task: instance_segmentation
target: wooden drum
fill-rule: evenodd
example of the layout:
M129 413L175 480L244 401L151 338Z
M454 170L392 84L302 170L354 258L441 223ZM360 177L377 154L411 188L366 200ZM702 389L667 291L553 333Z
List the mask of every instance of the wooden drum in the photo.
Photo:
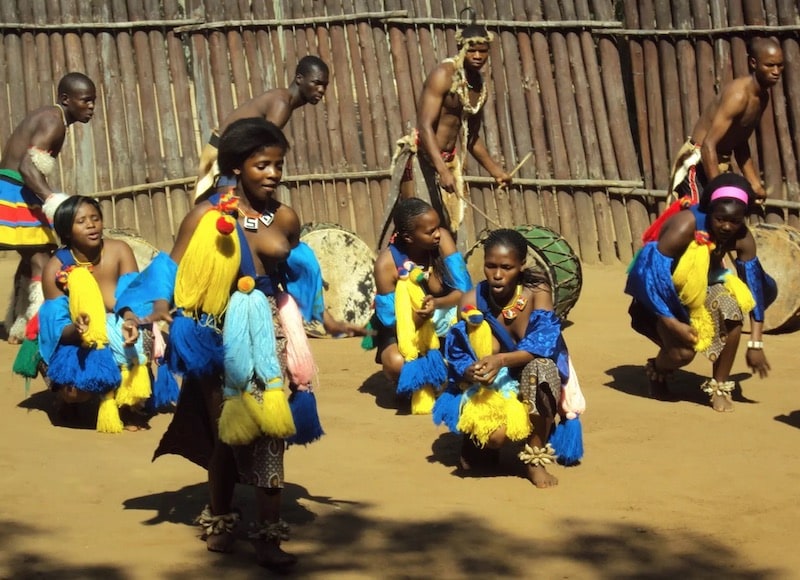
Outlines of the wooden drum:
M553 294L553 303L556 314L564 319L580 297L582 285L582 273L580 261L566 240L558 233L548 227L532 225L522 225L514 228L524 236L528 245L528 255L526 261L528 265L538 265L547 275ZM474 284L484 279L483 264L484 253L482 247L483 236L466 254L467 268Z
M790 331L800 328L800 295L797 291L798 285L798 273L797 266L800 262L800 231L785 225L763 223L750 227L757 245L757 254L764 269L777 283L778 292L776 300L765 310L764 331Z
M322 271L325 308L336 318L364 327L369 321L372 314L372 305L376 294L373 270L376 256L373 250L354 233L338 225L329 223L305 224L302 229L300 239L310 247L316 256Z

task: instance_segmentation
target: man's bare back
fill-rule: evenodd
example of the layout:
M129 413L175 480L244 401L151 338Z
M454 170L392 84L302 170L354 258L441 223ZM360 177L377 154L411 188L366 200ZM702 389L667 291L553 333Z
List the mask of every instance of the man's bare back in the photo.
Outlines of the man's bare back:
M292 103L292 94L288 88L276 88L267 91L245 102L224 119L219 128L220 135L232 122L240 119L254 117L261 117L273 123L282 129L289 119L293 110Z
M748 76L735 79L723 90L718 100L704 112L692 132L693 143L700 144L702 164L707 179L711 180L719 174L720 157L733 155L743 175L750 183L758 198L765 198L766 194L752 159L748 141L758 123L769 101L769 90L779 81L784 65L783 55L780 45L772 39L756 39L751 46L749 62L751 72Z

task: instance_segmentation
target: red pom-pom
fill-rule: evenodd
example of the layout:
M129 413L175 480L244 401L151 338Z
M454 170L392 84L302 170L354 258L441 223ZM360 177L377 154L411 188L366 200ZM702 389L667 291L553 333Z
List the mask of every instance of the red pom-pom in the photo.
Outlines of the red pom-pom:
M234 231L235 227L235 223L232 217L225 215L221 215L216 222L216 228L218 232L224 235L230 235Z

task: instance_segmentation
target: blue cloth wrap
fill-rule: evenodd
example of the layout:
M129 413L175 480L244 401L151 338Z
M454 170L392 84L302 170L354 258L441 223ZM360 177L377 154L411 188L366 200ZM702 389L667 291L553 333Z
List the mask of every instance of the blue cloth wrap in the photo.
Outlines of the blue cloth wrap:
M435 328L435 332L438 337L442 337L446 335L448 331L457 315L457 306L453 304L453 306L434 309L433 315L431 319Z
M46 300L42 305L39 312L40 327L39 334L39 351L44 361L49 365L53 355L60 342L61 336L65 328L72 323L69 311L69 299L67 295L63 295L54 299ZM135 280L139 277L140 273L136 272L123 274L118 280L115 292L115 298L118 303L120 298ZM63 268L75 265L75 261L68 248L60 248L53 253L62 263ZM111 332L117 332L121 338L121 321L112 315L107 321L107 331L111 340Z
M643 246L631 267L626 283L625 292L650 311L658 316L676 318L688 324L689 320L687 311L680 301L672 279L672 267L675 259L663 255L658 249L657 242L651 242Z
M280 269L287 292L294 298L305 321L309 322L314 321L322 322L324 310L323 283L321 268L314 252L307 244L301 241L296 247L292 249L287 260Z
M177 270L177 265L167 253L160 252L141 273L137 274L134 279L121 290L119 283L117 288L118 296L114 311L119 312L129 308L137 317L145 317L151 314L153 310L153 305L156 300L165 300L172 304Z
M375 296L375 311L378 319L384 327L392 328L396 326L395 296L394 292L389 294L380 294Z
M744 261L737 259L734 261L737 272L740 278L744 280L751 292L755 300L756 305L751 313L755 321L763 322L766 308L770 306L777 297L778 289L775 280L764 271L758 257L755 257L750 260Z
M445 257L443 261L445 268L444 282L448 287L464 292L468 292L472 287L472 282L463 257L458 251Z

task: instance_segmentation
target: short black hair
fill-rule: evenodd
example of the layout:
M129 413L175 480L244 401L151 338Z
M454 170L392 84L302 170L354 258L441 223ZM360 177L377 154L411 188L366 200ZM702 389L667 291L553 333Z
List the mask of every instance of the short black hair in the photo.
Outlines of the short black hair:
M71 95L78 90L86 88L96 91L94 83L89 77L82 73L76 72L70 72L61 78L58 84L57 91L59 96L63 94Z
M770 48L774 48L780 50L782 50L779 42L774 37L752 37L747 44L747 53L750 58L758 59L761 53Z
M255 153L269 147L280 147L285 153L290 147L284 134L277 125L260 117L253 117L240 119L230 124L220 137L218 159L218 166L222 175L231 175L234 169L240 168L249 157Z
M53 223L56 233L64 246L70 246L75 216L81 205L88 204L94 207L98 212L102 219L103 215L99 201L91 197L79 195L74 195L69 197L59 205L54 214Z
M509 228L499 228L489 232L487 236L481 243L484 249L484 257L489 250L499 246L513 250L520 262L526 264L528 256L528 242L521 232L517 230ZM525 286L531 288L542 285L550 286L550 280L537 263L522 269L520 276L519 282Z
M751 185L744 177L736 173L730 172L725 172L712 179L704 188L700 196L698 204L698 209L705 213L709 213L715 204L724 200L744 203L740 200L733 197L726 197L718 198L712 202L711 198L714 192L724 187L732 187L741 190L747 197L748 201L745 205L748 216L755 206L756 197Z
M314 70L319 70L329 75L329 69L327 64L320 58L314 55L308 55L300 59L295 70L295 75L305 76Z

